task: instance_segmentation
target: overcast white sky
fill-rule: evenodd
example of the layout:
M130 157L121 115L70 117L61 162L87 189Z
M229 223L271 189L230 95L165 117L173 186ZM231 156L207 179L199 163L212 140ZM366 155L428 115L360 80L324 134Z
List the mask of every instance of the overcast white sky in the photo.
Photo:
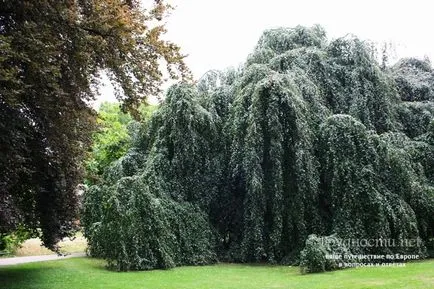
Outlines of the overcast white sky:
M350 33L354 34L360 38L378 42L393 42L398 57L414 56L419 57L428 56L434 60L434 11L429 0L396 1L378 0L353 1L349 0L302 0L296 1L286 0L269 0L265 1L247 0L170 0L175 9L167 20L167 27L168 31L166 38L180 45L184 54L188 54L186 61L193 73L194 77L198 78L211 69L223 69L230 66L237 66L245 60L247 56L253 49L262 32L266 29L277 27L293 27L297 25L310 26L314 24L321 24L326 30L330 40ZM112 100L110 89L102 89L103 99Z

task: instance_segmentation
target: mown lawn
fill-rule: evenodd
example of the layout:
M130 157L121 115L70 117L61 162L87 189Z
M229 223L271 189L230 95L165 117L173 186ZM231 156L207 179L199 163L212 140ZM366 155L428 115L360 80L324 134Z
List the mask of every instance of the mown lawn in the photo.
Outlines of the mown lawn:
M265 288L296 288L300 289L327 288L412 288L434 288L434 260L409 263L404 267L358 268L318 274L300 275L298 267L278 266L252 265L220 264L211 266L195 267L182 267L164 271L159 270L144 272L133 272L121 273L109 271L105 268L103 261L86 258L74 258L65 260L34 263L4 267L0 267L0 289L26 288L50 289L54 288L75 289L110 288L131 289L145 288L150 289L185 289L232 288L236 289Z

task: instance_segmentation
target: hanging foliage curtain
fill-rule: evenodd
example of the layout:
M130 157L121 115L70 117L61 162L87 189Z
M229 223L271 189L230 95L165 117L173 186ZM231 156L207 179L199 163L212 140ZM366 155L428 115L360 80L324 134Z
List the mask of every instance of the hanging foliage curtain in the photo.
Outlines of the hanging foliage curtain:
M306 248L300 256L307 258L325 250L314 248L317 243L316 235L330 238L413 239L418 241L414 247L337 248L340 252L379 253L409 252L426 256L426 245L434 235L433 123L431 89L432 67L425 62L405 61L392 68L380 68L371 45L354 37L345 37L329 42L320 26L273 29L265 32L242 68L223 72L211 71L195 86L179 84L170 89L164 102L148 124L143 126L131 151L112 165L104 182L86 192L83 219L92 254L106 259L120 270L164 268L185 264L206 264L216 260L242 262L297 262L306 241ZM315 268L334 269L334 264L320 263Z

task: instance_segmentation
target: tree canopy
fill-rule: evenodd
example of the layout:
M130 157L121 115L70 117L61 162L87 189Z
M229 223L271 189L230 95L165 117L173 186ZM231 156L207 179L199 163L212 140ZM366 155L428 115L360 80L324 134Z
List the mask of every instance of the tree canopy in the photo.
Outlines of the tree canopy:
M100 73L105 71L113 83L124 110L137 116L137 109L147 96L159 93L163 77L159 64L164 62L171 77L187 77L188 73L178 46L161 38L166 28L157 22L165 16L170 8L164 1L157 1L146 11L139 2L122 0L34 1L2 0L0 5L0 112L0 234L11 232L21 225L36 233L36 228L40 228L45 246L53 248L57 241L70 233L77 218L77 199L74 191L76 186L82 179L82 164L91 141L96 115L89 105L98 93L96 89Z
M430 97L432 69L429 61L405 60L392 67L381 67L371 45L353 36L349 36L329 41L324 30L318 26L308 28L299 26L294 28L281 28L265 31L256 47L240 70L214 71L203 77L196 86L181 84L172 87L160 109L142 129L131 149L113 165L112 175L85 194L84 218L86 236L90 239L90 253L106 259L119 269L138 269L165 268L170 265L211 263L216 259L225 261L286 263L299 262L310 271L332 269L337 265L324 262L328 247L318 247L318 235L329 239L375 239L418 240L413 246L369 247L335 247L340 252L369 253L411 253L426 257L426 245L434 236L433 119L433 103ZM168 216L154 214L150 225L149 209L141 221L127 219L144 206L170 204L174 206L161 209L160 214L172 214L178 210L188 209L181 220L173 220ZM202 252L202 258L178 258L178 253L165 248L172 248L173 242L179 242ZM139 262L150 252L165 252L173 262ZM117 236L119 218L123 219L122 229L136 232L129 239ZM154 229L157 234L166 230L176 235L171 238L146 233L150 226L162 226ZM200 241L193 244L185 237L193 235ZM133 200L145 197L149 199L147 205ZM142 251L142 244L149 244L148 251ZM309 268L309 260L317 263ZM200 235L195 230L202 227Z
M122 111L119 103L102 102L98 110L98 116L96 120L96 124L97 128L92 137L92 146L89 152L89 155L85 162L85 184L91 185L99 182L101 178L111 164L125 154L131 146L134 134L138 132L140 125L137 121L132 118L131 115ZM139 107L138 111L142 122L148 121L152 114L159 106L146 104Z

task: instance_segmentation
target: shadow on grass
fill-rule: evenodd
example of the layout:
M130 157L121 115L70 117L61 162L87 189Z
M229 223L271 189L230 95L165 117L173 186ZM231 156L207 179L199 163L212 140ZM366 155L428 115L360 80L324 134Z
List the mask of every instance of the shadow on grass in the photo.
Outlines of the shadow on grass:
M102 259L98 258L90 257L84 257L80 259L87 261L89 263L86 265L94 270L108 272L118 272L110 269L106 261Z
M28 285L35 283L36 280L40 280L41 276L48 270L51 270L51 268L31 268L15 267L11 266L7 268L0 268L0 288L29 288Z

